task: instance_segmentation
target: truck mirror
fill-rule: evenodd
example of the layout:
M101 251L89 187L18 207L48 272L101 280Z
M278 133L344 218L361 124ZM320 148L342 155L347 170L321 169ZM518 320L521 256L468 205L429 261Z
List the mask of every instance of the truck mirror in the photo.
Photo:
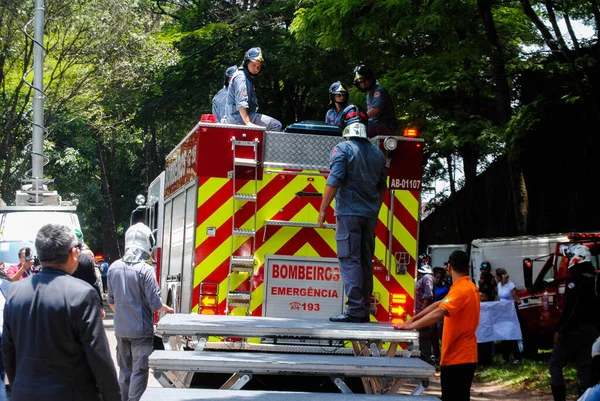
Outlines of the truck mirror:
M531 259L530 258L526 258L524 259L523 260L523 274L525 285L529 292L533 294L534 293L533 284L533 263Z

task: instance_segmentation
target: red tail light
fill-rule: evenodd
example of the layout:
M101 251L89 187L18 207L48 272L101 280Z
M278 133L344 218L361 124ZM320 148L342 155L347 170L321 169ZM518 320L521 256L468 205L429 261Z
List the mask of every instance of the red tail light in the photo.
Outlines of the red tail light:
M205 315L213 315L217 314L218 302L218 284L210 282L202 282L200 285L200 291L199 308L198 313Z

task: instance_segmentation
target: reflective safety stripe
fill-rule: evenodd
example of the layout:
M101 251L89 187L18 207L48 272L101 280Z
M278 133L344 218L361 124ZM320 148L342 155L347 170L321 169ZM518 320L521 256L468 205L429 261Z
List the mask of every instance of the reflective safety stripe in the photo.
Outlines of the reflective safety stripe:
M259 183L255 262L255 269L250 309L253 315L262 315L264 268L265 256L273 254L318 257L336 257L336 244L333 230L283 226L265 226L265 220L275 220L316 223L321 197L295 196L297 192L323 193L325 186L325 177L273 173L264 175ZM199 181L194 280L194 289L192 310L197 313L199 288L201 281L219 282L219 313L224 313L231 249L232 211L235 203L236 225L246 229L253 229L254 207L252 202L234 201L231 179L202 177ZM389 293L407 293L406 310L412 315L416 266L419 204L419 192L395 190L392 242L391 273L389 282L384 273L375 275L374 292L379 294L380 305L375 317L379 320L388 321ZM385 260L389 237L387 223L390 206L386 201L382 206L376 231L375 259ZM411 259L407 274L396 274L395 252L407 252ZM247 255L251 247L251 238L233 237L235 255ZM232 288L243 289L244 275L232 275ZM254 181L248 181L237 190L241 193L253 193ZM334 222L333 207L327 213L327 222Z

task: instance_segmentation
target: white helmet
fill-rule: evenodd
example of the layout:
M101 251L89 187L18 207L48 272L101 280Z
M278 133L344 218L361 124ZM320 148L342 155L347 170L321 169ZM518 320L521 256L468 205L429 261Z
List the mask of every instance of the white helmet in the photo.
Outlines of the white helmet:
M128 250L133 248L141 250L150 255L153 244L152 232L149 227L142 223L137 223L128 229L125 235L125 249L126 253Z
M429 264L423 264L418 268L417 272L423 274L432 274L432 270Z
M578 244L579 245L574 245L570 247L569 252L570 257L569 261L568 268L570 268L576 264L587 262L591 262L591 253L588 247L584 245Z
M353 137L368 139L367 129L368 119L366 112L356 105L350 104L342 111L339 126L342 132L342 136L347 139Z

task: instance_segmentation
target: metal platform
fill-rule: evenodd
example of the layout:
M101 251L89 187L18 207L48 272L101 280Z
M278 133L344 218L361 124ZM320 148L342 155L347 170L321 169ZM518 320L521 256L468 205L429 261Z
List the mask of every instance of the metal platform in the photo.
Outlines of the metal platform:
M217 342L215 341L207 342L204 347L205 350L222 351L229 351L233 352L240 351L257 352L280 353L313 354L326 354L349 355L354 355L353 348L346 347L344 342L339 342L340 345L331 345L327 340L323 340L319 343L310 342L305 345L301 343L290 344L285 342L269 343L254 343L243 341L223 341ZM420 357L421 353L418 349L405 350L398 348L395 354L396 357ZM188 346L193 349L196 345L188 341Z
M149 358L149 367L157 371L189 371L207 373L238 373L280 375L301 375L343 377L381 377L423 379L433 376L435 372L434 367L417 358L409 358L327 355L301 354L262 354L257 358L257 353L239 352L216 352L211 351L191 352L154 351Z
M325 321L244 316L227 316L188 314L169 314L160 319L156 328L157 334L164 336L182 335L193 336L224 336L254 338L302 338L318 340L386 342L395 343L418 343L418 331L395 331L390 323L336 323Z
M148 388L142 397L140 401L154 401L158 400L165 401L253 401L304 401L308 400L315 401L381 401L381 395L330 393L279 392L271 391L255 391L233 390L226 391L202 389L178 389L156 388ZM385 396L385 400L394 401L408 401L415 400L414 396L394 395ZM439 401L438 397L428 396L419 396L418 401Z

